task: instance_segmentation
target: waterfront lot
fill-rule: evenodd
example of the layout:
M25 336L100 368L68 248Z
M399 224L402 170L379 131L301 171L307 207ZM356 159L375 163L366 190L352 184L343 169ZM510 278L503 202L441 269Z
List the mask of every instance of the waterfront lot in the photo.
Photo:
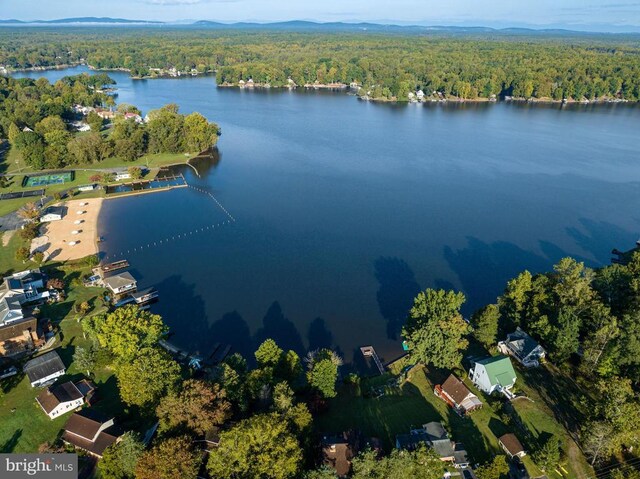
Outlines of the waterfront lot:
M560 423L537 388L550 387L549 381L555 383L567 380L562 373L552 368L539 370L534 373L518 370L518 389L526 394L528 399L524 398L508 403L500 398L490 398L480 392L465 378L465 383L484 403L483 408L474 412L467 417L460 417L432 392L434 385L446 378L445 374L416 366L409 374L407 380L400 387L384 386L392 378L391 374L363 381L360 388L345 386L338 397L331 401L329 411L317 419L316 431L330 433L344 431L357 426L367 437L378 437L386 448L395 447L395 435L408 433L411 428L418 428L430 421L442 421L453 440L464 444L473 464L486 462L497 453L501 452L497 438L506 433L513 432L519 437L528 451L534 450L550 435L555 435L561 439L565 459L563 463L568 472L567 478L585 477L592 472L583 455L567 430ZM542 474L528 455L524 461L531 476L536 477ZM378 389L382 384L385 392L380 398L366 397L370 388ZM546 384L526 382L535 375L544 377ZM464 371L456 371L457 377L464 378ZM550 477L561 478L554 472ZM571 397L572 393L568 392L566 397Z

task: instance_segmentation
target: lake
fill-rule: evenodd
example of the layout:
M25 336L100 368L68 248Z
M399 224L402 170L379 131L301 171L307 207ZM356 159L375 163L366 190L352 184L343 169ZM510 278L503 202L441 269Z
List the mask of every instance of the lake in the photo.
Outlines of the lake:
M100 216L103 254L109 259L126 256L142 286L156 286L162 297L154 309L170 325L175 345L206 355L215 343L231 344L234 350L250 357L258 342L272 336L281 346L303 352L310 348L330 346L338 349L348 361L361 359L357 347L372 344L386 361L403 351L397 334L417 292L428 287L460 289L466 293L465 315L497 298L508 280L523 270L544 271L568 254L595 266L609 263L611 248L631 249L640 229L640 147L637 140L640 109L631 105L598 105L454 104L396 105L365 103L345 94L319 91L246 91L216 88L214 77L133 81L125 73L109 73L118 83L118 101L135 104L145 112L168 103L178 103L183 113L198 111L222 127L218 156L213 159L178 168L192 187L107 201ZM54 79L88 70L81 68L25 74Z

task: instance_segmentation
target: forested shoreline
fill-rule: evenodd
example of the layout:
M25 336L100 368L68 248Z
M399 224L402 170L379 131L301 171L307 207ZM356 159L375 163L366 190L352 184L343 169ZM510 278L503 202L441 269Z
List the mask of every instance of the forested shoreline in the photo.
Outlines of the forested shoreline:
M160 32L142 29L110 30L99 35L82 29L65 30L64 35L58 30L7 29L0 30L0 64L9 69L30 69L84 63L101 70L117 69L129 71L133 77L147 78L169 74L199 74L216 71L219 84L235 85L251 80L253 84L271 87L289 87L293 85L353 85L362 88L361 95L370 99L408 101L412 92L423 91L427 97L467 100L489 99L499 97L552 101L640 101L640 43L631 37L617 36L544 37L493 35L416 35L350 34L185 30L164 30Z

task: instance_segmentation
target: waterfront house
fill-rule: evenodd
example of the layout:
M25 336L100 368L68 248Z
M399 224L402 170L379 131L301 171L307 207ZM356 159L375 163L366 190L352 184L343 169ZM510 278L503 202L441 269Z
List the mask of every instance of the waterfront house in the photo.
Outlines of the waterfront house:
M91 408L86 408L73 414L65 424L62 439L66 444L74 446L76 449L80 449L95 457L101 458L104 451L107 447L117 442L122 433L115 423L114 418L108 418L100 413Z
M527 454L517 437L513 433L509 433L504 435L499 438L499 443L501 447L510 458L513 458L514 456L523 457Z
M461 380L454 375L452 373L442 385L436 385L434 389L434 393L452 407L458 414L463 415L482 407L482 403L477 396L468 389Z
M39 387L51 382L64 374L66 370L64 364L56 351L51 351L29 361L24 365L23 370L28 377L32 387Z
M114 295L118 296L123 294L136 292L137 286L137 282L133 276L128 272L121 272L105 278L103 280L105 287L109 289Z
M37 396L36 400L45 413L52 419L78 408L84 404L84 396L78 387L73 382L69 381L55 386L51 386L45 389Z
M115 118L116 115L114 111L108 110L99 109L95 111L99 117L103 119L109 120Z
M516 381L517 377L509 358L505 356L499 356L495 357L489 357L475 362L472 368L469 372L469 376L472 381L479 389L488 394L495 392L501 393L511 399L514 395L510 392Z
M124 180L131 179L131 175L127 172L117 172L114 177L114 181L120 181Z
M498 343L498 349L502 353L513 357L526 367L535 367L539 366L539 361L545 357L546 352L542 346L538 344L535 340L524 331L518 327L515 332L508 334L506 339Z
M62 206L51 206L46 209L44 213L40 218L40 222L49 222L62 220L66 213L66 208Z

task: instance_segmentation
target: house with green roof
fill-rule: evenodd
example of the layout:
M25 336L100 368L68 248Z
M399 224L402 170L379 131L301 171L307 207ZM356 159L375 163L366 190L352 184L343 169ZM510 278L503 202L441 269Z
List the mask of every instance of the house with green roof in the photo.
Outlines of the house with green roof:
M469 376L472 381L479 389L488 394L496 392L501 393L510 398L515 397L511 391L516 381L517 377L515 371L509 358L505 356L497 356L495 357L489 357L475 362L472 368L469 372Z

